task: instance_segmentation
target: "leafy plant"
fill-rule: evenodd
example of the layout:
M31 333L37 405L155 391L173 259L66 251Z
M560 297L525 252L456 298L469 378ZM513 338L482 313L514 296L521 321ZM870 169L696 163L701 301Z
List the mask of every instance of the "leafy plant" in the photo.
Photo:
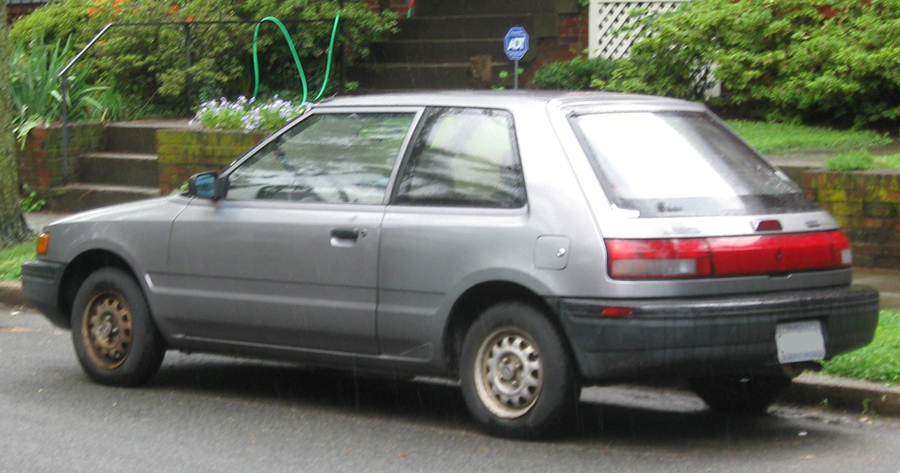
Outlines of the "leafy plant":
M241 96L235 102L230 102L224 98L207 102L201 105L192 123L201 125L207 128L229 129L249 131L262 130L274 130L283 126L291 120L301 115L307 109L305 104L296 105L288 101L282 100L275 96L272 101L263 102Z
M631 48L630 57L616 74L615 87L621 90L702 99L707 85L720 80L727 92L713 103L746 116L784 121L831 121L859 126L880 121L900 120L900 75L895 60L900 52L900 3L896 0L791 0L767 1L693 0L682 4L676 12L647 15L642 22L643 30L633 32L640 40Z
M498 74L498 78L500 81L499 85L490 86L492 90L505 90L507 87L507 85L510 85L509 78L513 75L508 71L500 71ZM518 68L515 72L520 75L525 72L523 68Z
M24 195L20 201L20 204L23 212L27 213L40 211L42 209L47 205L47 200L41 199L37 192L31 188L28 184L22 184L22 190Z
M578 90L605 89L612 79L616 70L620 65L621 61L602 58L577 57L572 60L545 64L536 72L532 81L542 89L563 90Z
M61 84L58 75L71 57L70 41L57 40L52 45L39 40L35 40L27 44L14 44L10 52L11 88L14 109L16 113L13 118L14 132L19 143L24 147L26 137L33 127L43 126L61 118L62 100ZM68 78L69 116L70 120L95 119L103 119L107 108L97 99L106 87L90 85L88 77L90 72L87 68L70 71Z
M871 406L872 403L870 399L864 399L862 403L862 411L860 415L864 417L877 417L878 415L875 409Z

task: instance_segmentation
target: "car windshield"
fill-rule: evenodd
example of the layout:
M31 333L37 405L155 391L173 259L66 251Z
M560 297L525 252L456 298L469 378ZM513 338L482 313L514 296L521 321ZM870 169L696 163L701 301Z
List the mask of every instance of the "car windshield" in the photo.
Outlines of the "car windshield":
M746 215L810 211L816 208L787 176L767 163L732 132L709 114L698 112L629 112L572 115L570 119L602 185L618 213L632 217L660 217Z

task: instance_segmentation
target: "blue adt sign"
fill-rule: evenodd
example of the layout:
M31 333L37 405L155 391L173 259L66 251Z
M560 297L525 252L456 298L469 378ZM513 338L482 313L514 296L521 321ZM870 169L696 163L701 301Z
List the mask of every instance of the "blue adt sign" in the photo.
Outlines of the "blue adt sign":
M521 60L525 55L529 48L529 36L524 28L516 26L510 29L504 38L504 50L507 56L511 60Z

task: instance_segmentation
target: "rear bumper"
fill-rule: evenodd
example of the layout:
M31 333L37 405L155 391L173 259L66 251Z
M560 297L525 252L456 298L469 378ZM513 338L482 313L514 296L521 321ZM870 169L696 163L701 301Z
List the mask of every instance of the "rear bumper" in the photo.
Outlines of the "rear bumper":
M61 311L59 305L59 293L60 283L66 264L37 260L31 260L24 263L22 267L22 280L23 296L50 320L54 325L65 328L69 328L69 316Z
M827 358L864 346L872 340L878 319L878 292L862 285L749 296L642 300L561 299L554 301L583 377L589 383L636 379L654 376L673 377L688 377L760 371L777 366L776 327L780 323L813 320L821 320ZM635 309L631 317L604 317L599 314L604 307L625 307Z

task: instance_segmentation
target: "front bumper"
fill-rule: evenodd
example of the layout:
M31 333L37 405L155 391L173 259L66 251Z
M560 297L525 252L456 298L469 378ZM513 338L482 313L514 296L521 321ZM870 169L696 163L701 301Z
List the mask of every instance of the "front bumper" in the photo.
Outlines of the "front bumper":
M29 260L22 265L22 280L23 296L50 320L54 325L64 328L69 328L69 316L60 309L59 298L60 283L66 264L57 263L40 260Z
M871 342L877 324L879 308L878 291L864 286L852 286L756 295L700 298L630 300L560 299L554 301L584 380L589 383L632 380L650 377L688 377L759 372L777 366L776 326L781 323L819 319L822 326L827 358L859 348ZM629 317L600 316L604 307L625 307L634 309L634 315Z

